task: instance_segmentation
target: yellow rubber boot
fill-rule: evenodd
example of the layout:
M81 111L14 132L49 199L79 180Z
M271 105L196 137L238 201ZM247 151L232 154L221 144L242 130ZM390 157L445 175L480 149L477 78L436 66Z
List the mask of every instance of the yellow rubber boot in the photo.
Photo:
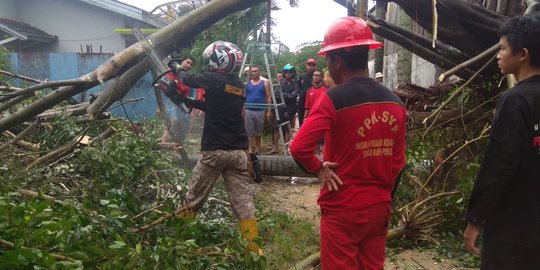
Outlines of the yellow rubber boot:
M251 219L239 220L239 225L241 236L243 237L247 240L249 249L254 252L262 256L263 252L257 244L257 243L253 241L254 239L258 237L257 220L254 218Z

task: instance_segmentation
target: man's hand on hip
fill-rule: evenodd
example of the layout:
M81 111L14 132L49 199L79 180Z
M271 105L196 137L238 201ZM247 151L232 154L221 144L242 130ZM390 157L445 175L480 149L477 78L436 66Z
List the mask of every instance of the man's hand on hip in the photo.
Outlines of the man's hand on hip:
M338 164L334 162L324 161L326 162L323 162L320 170L318 174L320 183L321 185L321 189L325 187L326 185L330 192L331 191L337 191L339 186L343 185L343 184L340 178L334 171L335 168L337 168Z

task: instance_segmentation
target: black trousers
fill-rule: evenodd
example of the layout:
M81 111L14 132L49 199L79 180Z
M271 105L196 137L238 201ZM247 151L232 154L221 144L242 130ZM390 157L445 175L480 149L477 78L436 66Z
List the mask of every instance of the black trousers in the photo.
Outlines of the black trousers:
M540 248L529 248L506 244L498 243L494 243L483 241L481 249L481 270L525 270L540 269L540 265L537 258L540 256Z

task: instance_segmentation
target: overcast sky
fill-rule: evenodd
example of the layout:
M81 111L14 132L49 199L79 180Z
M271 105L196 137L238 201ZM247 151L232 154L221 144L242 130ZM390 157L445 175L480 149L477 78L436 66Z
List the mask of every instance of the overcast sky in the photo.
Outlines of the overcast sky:
M272 16L275 20L277 25L273 28L274 34L294 52L296 46L305 42L317 40L323 40L324 34L331 23L338 18L346 16L346 9L332 0L300 0L299 7L295 8L290 7L287 0L277 0L281 10L273 12ZM157 6L164 3L171 2L171 0L118 0L145 10L150 11Z

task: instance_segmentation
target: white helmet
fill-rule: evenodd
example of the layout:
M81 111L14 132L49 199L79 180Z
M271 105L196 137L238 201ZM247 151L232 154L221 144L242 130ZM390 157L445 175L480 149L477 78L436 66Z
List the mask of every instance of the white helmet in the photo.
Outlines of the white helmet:
M236 45L230 42L222 41L216 41L211 44L203 51L202 56L207 59L209 59L209 70L219 73L224 74L229 74L239 70L242 64L243 60L243 54L240 48Z

